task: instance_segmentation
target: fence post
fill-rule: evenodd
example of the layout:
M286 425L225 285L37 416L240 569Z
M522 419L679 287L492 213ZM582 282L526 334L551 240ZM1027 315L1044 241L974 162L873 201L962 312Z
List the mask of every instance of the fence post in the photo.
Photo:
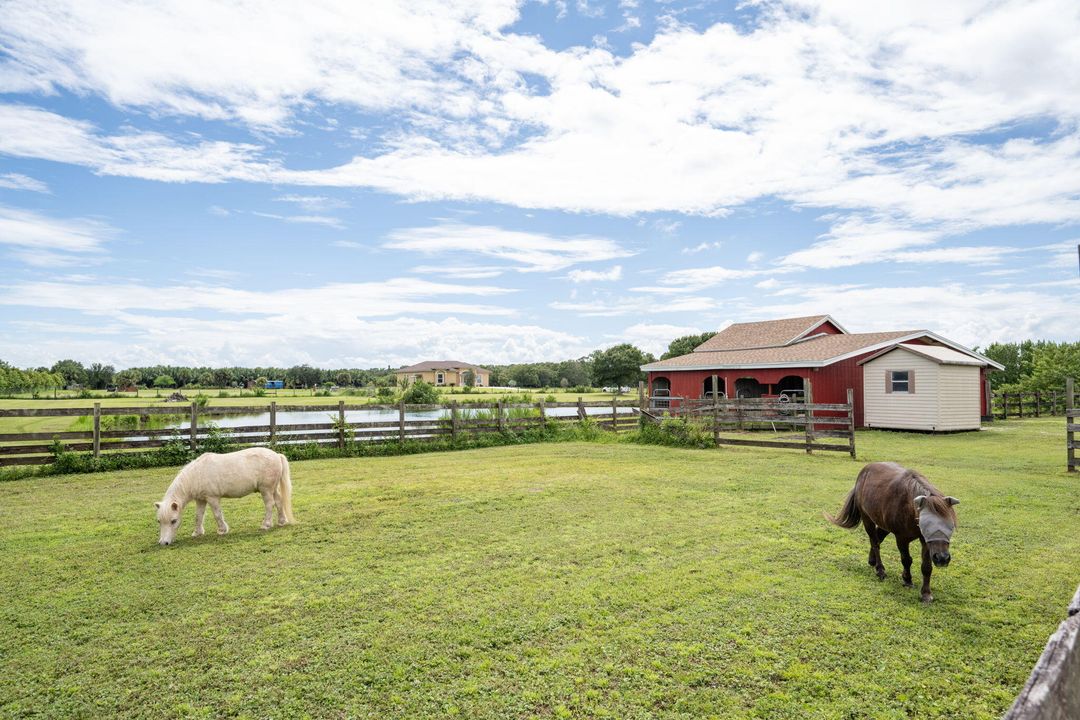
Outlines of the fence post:
M270 404L270 419L269 442L272 447L276 442L276 401L272 401Z
M504 406L503 401L499 400L497 403L497 411L498 429L500 433L505 432L505 426L503 410Z
M617 404L616 397L613 395L611 403L612 417L612 431L617 434L618 432Z
M852 459L856 459L855 438L854 403L853 388L848 388L847 391L849 443L849 451Z
M1001 396L1002 398L1002 419L1007 421L1008 415L1008 392L1003 392Z
M1035 417L1038 418L1040 417L1040 412L1041 394L1039 391L1035 391Z
M812 454L813 450L812 446L814 439L813 404L812 383L809 377L804 379L804 398L806 413L805 436L807 454Z
M1075 436L1074 431L1069 428L1080 416L1080 410L1077 409L1074 400L1074 381L1071 377L1066 379L1066 410L1065 408L1067 435L1067 472L1077 472L1077 464L1075 452Z
M338 439L339 449L344 449L345 445L345 411L344 407L345 403L342 399L339 403L338 423L339 423L338 433L339 437Z
M93 456L96 458L100 456L100 431L101 408L100 403L95 402L93 412Z
M1056 412L1057 396L1057 391L1055 390L1051 392L1051 407L1050 414L1055 416Z
M546 406L545 401L541 399L538 403L539 416L540 426L543 429L546 425Z
M451 433L452 441L456 441L458 432L458 402L455 400L451 402Z
M578 414L579 420L583 420L586 418L586 414L583 401L583 397L579 396L577 402L578 408Z
M190 449L193 454L197 451L197 439L198 417L198 407L197 402L191 402L190 421Z
M719 402L718 393L714 392L713 397L712 419L713 427L714 443L719 447L720 443ZM713 379L713 387L715 392L716 385L716 377L714 374Z
M405 403L403 399L399 403L399 442L404 443L405 439L405 424L406 420Z

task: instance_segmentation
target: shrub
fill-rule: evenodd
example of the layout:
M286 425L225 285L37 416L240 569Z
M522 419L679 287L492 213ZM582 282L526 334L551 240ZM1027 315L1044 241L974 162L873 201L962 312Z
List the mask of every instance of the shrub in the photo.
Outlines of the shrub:
M439 402L439 391L433 386L421 380L411 384L402 394L401 399L405 404L434 404Z

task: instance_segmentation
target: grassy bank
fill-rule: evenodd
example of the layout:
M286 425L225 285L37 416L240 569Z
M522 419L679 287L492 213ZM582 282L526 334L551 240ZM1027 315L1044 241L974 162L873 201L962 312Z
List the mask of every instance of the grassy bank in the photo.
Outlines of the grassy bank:
M860 432L860 459L751 449L693 450L608 443L545 444L397 457L307 461L292 466L299 525L260 534L261 504L256 496L224 503L232 534L192 540L190 509L177 546L159 549L151 502L160 497L176 468L33 479L0 484L0 583L5 593L0 620L0 717L552 717L987 718L1000 716L1018 692L1075 587L1080 546L1080 508L1075 479L1062 472L1062 419L1000 423L983 433L945 436ZM820 512L836 510L864 460L895 459L920 468L945 491L962 499L952 566L934 575L935 602L928 607L900 584L897 552L886 542L887 581L878 583L867 565L865 535L827 525Z

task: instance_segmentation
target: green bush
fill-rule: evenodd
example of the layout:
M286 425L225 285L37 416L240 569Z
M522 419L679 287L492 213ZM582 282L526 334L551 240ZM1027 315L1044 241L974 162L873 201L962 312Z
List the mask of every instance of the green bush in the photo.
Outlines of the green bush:
M434 404L439 402L439 391L432 385L421 380L413 383L402 393L401 400L406 404Z

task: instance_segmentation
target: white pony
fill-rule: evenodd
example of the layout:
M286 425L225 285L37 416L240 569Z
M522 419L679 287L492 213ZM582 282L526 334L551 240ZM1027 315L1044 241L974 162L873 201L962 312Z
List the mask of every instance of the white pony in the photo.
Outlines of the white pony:
M265 516L261 528L266 531L272 527L273 508L277 506L278 524L283 525L294 521L291 504L291 480L287 458L283 455L263 447L256 447L225 454L205 453L183 467L167 490L162 501L155 504L160 528L159 545L171 545L174 541L185 505L193 500L197 503L196 524L192 537L204 535L204 514L208 503L217 522L219 534L226 534L229 529L221 511L220 502L221 497L238 498L254 492L261 493L265 507Z

